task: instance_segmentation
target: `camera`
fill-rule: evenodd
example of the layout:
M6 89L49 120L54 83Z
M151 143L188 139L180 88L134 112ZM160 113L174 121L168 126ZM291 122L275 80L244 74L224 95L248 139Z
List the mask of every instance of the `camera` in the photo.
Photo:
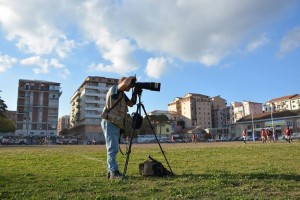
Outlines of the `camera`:
M160 91L160 89L161 83L153 82L135 82L138 80L135 78L133 79L132 80L132 81L130 85L131 88L135 87L141 89L145 89L153 91Z

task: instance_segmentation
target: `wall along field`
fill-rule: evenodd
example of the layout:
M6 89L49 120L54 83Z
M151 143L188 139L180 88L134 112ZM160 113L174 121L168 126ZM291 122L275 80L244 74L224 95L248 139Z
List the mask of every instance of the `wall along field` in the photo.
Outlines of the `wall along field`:
M300 141L295 141L289 144L283 142L262 144L261 142L242 144L242 142L206 143L161 144L173 171L177 175L173 177L159 178L146 178L139 175L138 164L146 160L149 154L167 166L157 144L133 144L127 172L128 180L123 181L115 180L107 180L106 175L106 151L104 145L84 146L0 146L0 199L241 199L300 199ZM121 171L123 171L126 156L119 154L118 159ZM125 145L121 146L125 151Z

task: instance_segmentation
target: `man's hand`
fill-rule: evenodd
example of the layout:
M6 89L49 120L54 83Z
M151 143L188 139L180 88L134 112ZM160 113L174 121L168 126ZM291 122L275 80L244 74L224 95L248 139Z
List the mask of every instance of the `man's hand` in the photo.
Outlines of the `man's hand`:
M131 83L134 78L135 80L135 76L131 76L126 78L122 81L122 82L118 84L118 91L129 91L130 89Z

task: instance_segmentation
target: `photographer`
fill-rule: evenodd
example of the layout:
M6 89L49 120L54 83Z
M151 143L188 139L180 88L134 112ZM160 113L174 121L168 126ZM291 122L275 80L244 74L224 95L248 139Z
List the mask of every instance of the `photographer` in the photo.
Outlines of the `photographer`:
M119 170L116 158L117 154L119 150L119 138L121 129L126 128L124 123L127 113L128 109L127 105L131 107L136 104L137 94L139 89L134 88L131 99L128 98L124 92L130 90L132 82L136 80L134 76L129 77L123 77L119 79L118 84L111 87L107 93L106 98L106 104L104 109L101 115L102 120L101 122L101 126L103 130L106 142L107 156L107 178L113 179L118 178L122 178L122 175Z

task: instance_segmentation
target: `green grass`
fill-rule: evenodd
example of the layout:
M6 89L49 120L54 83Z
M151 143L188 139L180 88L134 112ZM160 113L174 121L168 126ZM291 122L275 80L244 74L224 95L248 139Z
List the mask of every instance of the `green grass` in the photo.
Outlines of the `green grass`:
M138 164L146 160L149 154L166 164L157 144L145 145L133 144L127 173L129 177L126 181L110 180L106 179L106 153L104 145L88 146L24 146L18 147L0 146L0 199L300 199L300 141L290 144L282 143L270 143L266 144L249 142L245 145L240 142L223 143L169 144L161 144L172 169L176 176L163 178L149 178L141 177L138 172ZM118 158L121 172L124 170L125 157L119 154Z

